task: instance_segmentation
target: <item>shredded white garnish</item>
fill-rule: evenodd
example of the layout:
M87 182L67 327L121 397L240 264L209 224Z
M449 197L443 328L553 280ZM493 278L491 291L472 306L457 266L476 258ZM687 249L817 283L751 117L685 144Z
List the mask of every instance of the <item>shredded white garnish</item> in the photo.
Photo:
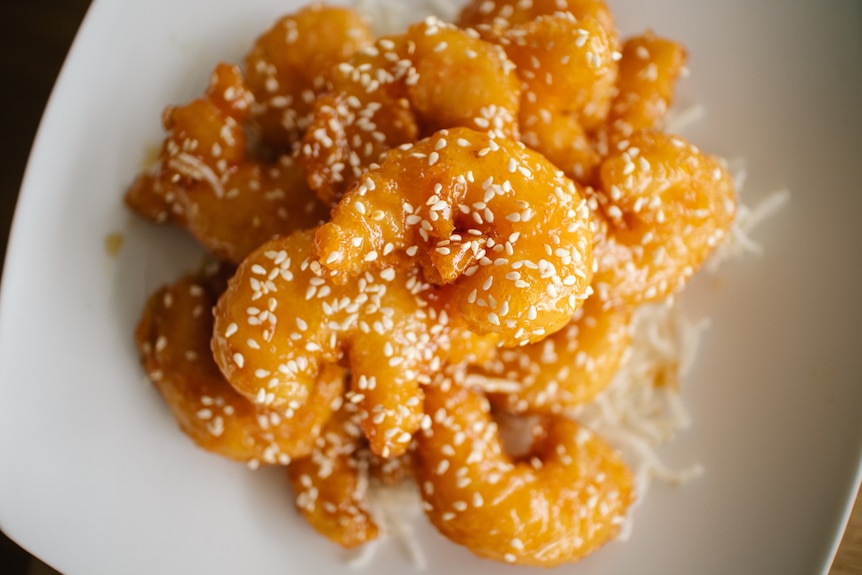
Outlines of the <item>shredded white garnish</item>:
M705 108L701 105L695 104L678 109L674 108L668 111L663 124L662 130L669 133L677 134L683 131L687 127L694 124L700 120L705 116Z
M786 189L780 189L770 193L753 207L740 203L737 211L737 215L731 227L729 236L725 242L718 246L706 265L706 269L714 273L721 264L728 260L740 257L747 254L762 256L763 250L761 245L751 238L751 232L758 224L772 216L783 208L790 199L790 192ZM737 194L741 190L741 186L737 185ZM745 172L741 171L743 180Z
M446 22L451 22L455 21L462 7L460 1L452 0L424 0L429 13L434 15Z
M591 403L580 407L572 415L617 448L635 472L638 502L642 502L654 479L676 483L683 483L704 472L700 464L679 470L671 469L662 462L656 451L658 447L672 440L678 432L690 425L690 418L679 395L681 380L693 363L701 335L709 325L707 319L694 323L685 318L673 300L664 303L642 306L635 314L630 355L610 385ZM630 510L627 523L618 536L622 541L629 536L633 514Z
M224 196L224 189L221 181L210 166L209 166L199 158L183 152L171 157L168 163L169 167L183 175L196 180L203 180L210 184L216 196L220 198Z
M466 375L464 382L465 385L474 389L480 390L485 393L517 393L522 387L520 383L502 378L493 378L476 374Z
M348 561L349 567L362 568L370 563L381 544L388 540L396 542L402 549L410 561L417 569L424 570L427 566L427 560L419 542L414 533L413 525L422 512L422 503L418 488L412 480L407 479L396 486L388 486L374 480L369 481L367 496L367 502L370 513L380 532L378 538L362 546Z
M360 569L366 567L374 558L380 545L384 540L384 536L378 536L380 537L367 542L354 551L352 556L347 561L348 566L355 569Z
M393 2L386 0L355 0L355 9L366 18L371 25L374 33L378 36L390 35L402 32L409 23L413 20L407 12L408 3Z

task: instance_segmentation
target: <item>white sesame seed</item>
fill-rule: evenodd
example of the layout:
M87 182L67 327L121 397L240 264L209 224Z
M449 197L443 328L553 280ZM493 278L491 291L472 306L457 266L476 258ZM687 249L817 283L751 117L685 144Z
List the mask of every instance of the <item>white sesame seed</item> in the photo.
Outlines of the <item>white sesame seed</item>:
M238 328L237 324L232 322L227 327L225 331L225 338L228 338L235 334L238 330Z
M241 369L243 368L244 364L244 357L241 353L237 352L233 354L233 360L236 365Z

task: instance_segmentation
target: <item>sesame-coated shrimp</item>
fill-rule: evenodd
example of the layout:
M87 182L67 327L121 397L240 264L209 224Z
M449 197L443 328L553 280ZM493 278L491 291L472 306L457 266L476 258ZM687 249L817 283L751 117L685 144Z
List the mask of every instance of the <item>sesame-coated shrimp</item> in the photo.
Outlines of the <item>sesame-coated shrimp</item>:
M367 508L366 493L368 484L369 460L360 455L363 438L359 423L359 413L355 404L346 402L327 423L322 433L317 439L312 453L306 458L294 461L288 468L288 478L294 490L296 507L313 528L332 541L346 548L351 548L377 538L379 531Z
M391 151L378 169L370 170L344 197L333 212L331 221L318 229L316 241L321 264L342 276L352 277L407 255L421 266L429 282L451 285L451 297L458 314L472 331L481 334L498 333L504 345L516 345L538 340L564 326L588 294L592 264L589 210L573 182L540 155L511 140L495 138L463 127L442 131L418 143Z
M592 17L577 20L569 13L556 13L541 17L509 30L499 39L509 57L518 67L518 74L524 84L523 105L534 104L532 113L537 114L543 109L549 114L571 116L588 131L605 121L613 98L618 66L611 35Z
M211 311L217 297L225 287L227 274L222 270L212 275L191 275L159 290L149 299L135 334L143 365L149 377L170 407L182 430L202 448L229 458L250 463L287 464L292 458L305 456L310 453L321 430L342 397L346 373L343 368L331 366L320 374L309 402L295 410L273 409L254 405L230 386L213 360L210 348L213 320Z
M600 130L609 132L611 146L640 130L659 128L672 102L676 83L685 68L687 53L682 44L657 36L650 31L642 35L628 39L624 44L619 65L619 75L616 86L617 90L607 120L607 126Z
M614 16L604 0L473 0L463 8L457 22L459 26L476 28L483 36L494 37L514 26L522 25L539 17L561 12L569 13L579 20L590 17L597 20L608 33L613 35L615 44L617 43Z
M242 124L248 117L252 97L237 67L220 63L210 75L208 87L204 96L182 106L169 106L163 111L162 122L168 133L161 147L157 171L142 173L127 194L126 201L132 209L154 221L163 222L170 219L182 225L186 222L183 207L177 196L187 185L202 182L210 185L219 197L224 195L224 186L215 173L244 162L246 154L246 139Z
M255 248L273 237L316 225L326 217L327 211L305 184L302 167L290 156L282 156L273 162L262 162L249 157L243 124L247 119L252 98L238 67L221 63L212 74L206 95L183 106L167 108L162 119L168 133L161 150L157 171L141 174L126 196L127 204L143 215L157 221L170 220L186 228L217 257L237 264Z
M433 18L410 27L405 34L380 39L371 47L359 51L351 61L339 65L333 72L331 93L317 102L313 121L304 139L302 155L308 174L308 182L325 202L336 202L345 190L388 149L410 142L443 128L463 126L517 138L517 121L520 96L519 83L512 64L499 46L482 41L469 33Z
M543 154L570 177L582 179L590 173L600 159L588 140L588 132L605 122L614 95L619 53L614 48L615 38L592 16L576 20L571 13L560 12L538 18L510 29L498 37L509 57L517 66L517 72L522 82L522 100L519 120L522 140L529 146Z
M315 442L315 448L309 456L293 461L288 469L288 478L293 488L297 508L306 520L320 533L332 541L346 548L351 548L377 538L379 529L370 510L369 485L395 487L412 475L412 453L408 452L398 457L380 457L369 450L359 422L360 413L357 405L347 401L327 423Z
M450 320L448 305L415 271L403 265L366 272L347 285L337 285L313 255L314 232L305 231L267 243L245 259L216 307L213 347L214 356L223 373L238 391L262 405L297 407L307 402L320 372L326 365L343 363L351 369L349 400L359 405L362 427L374 452L385 457L403 454L422 419L422 392L419 385L446 362L453 334L461 341L457 328Z
M359 49L372 43L373 36L367 22L351 8L328 6L316 3L279 19L259 38L246 58L246 64L249 86L255 97L255 104L252 108L252 121L259 128L262 142L282 153L289 152L300 140L311 119L316 98L326 90L331 72L335 65L348 59Z
M492 360L480 366L471 368L471 372L487 379L493 388L496 379L500 383L501 391L489 394L489 398L495 406L514 413L549 414L568 413L574 408L590 401L611 382L627 352L631 341L631 321L632 311L629 307L604 309L599 298L591 297L577 311L570 324L541 341L517 348L499 350Z
M533 445L532 453L518 462L506 454L484 397L450 382L427 387L425 408L431 419L431 427L417 435L417 461L415 473L429 519L443 535L480 556L525 565L552 566L581 559L614 537L634 496L632 474L613 450L594 434L572 421L557 417L549 417L542 436Z
M665 298L681 287L724 237L734 218L736 201L732 178L720 161L703 153L680 137L644 129L612 148L600 168L597 198L598 209L593 220L595 227L594 245L597 268L593 285L599 297L609 305L633 305Z

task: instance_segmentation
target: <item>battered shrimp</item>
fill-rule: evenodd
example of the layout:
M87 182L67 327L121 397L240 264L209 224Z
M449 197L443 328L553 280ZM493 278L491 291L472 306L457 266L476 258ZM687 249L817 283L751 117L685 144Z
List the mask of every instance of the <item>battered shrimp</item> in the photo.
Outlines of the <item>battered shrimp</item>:
M540 155L511 140L499 139L463 127L440 132L418 143L391 151L378 169L371 170L344 197L333 212L332 219L317 231L316 242L321 263L340 276L354 277L364 271L386 265L406 254L422 267L427 279L436 284L451 284L449 293L459 317L477 334L498 334L503 345L512 346L538 340L563 327L588 295L592 264L589 210L574 184Z
M259 128L262 142L283 153L290 152L299 141L310 122L316 98L325 91L335 65L348 59L359 49L371 44L373 36L368 24L360 15L350 8L313 4L280 19L258 39L246 59L246 64L249 86L255 97L255 104L252 109L252 121Z
M162 147L157 172L141 174L125 198L129 206L156 221L171 220L187 229L216 256L236 264L255 248L273 237L316 225L326 218L327 211L305 184L302 167L289 156L281 156L276 162L266 163L248 157L243 123L247 120L252 97L238 68L227 64L220 64L213 73L206 95L184 106L167 108L162 121L168 135Z
M377 162L385 151L447 127L463 126L516 138L520 89L514 67L500 47L483 41L451 25L430 17L423 22L411 26L405 34L380 39L371 47L360 51L350 62L339 65L332 75L333 92L317 101L313 122L304 139L302 154L310 185L324 201L333 202L371 165Z
M486 36L495 37L512 27L527 23L539 17L561 12L571 13L578 20L589 18L597 20L606 31L614 36L614 44L617 44L614 16L604 0L473 0L463 8L457 23L461 26L475 28Z
M187 221L178 195L188 186L200 182L207 184L220 196L224 196L224 187L215 170L222 172L244 161L246 153L246 138L241 124L248 118L252 97L246 87L238 68L221 63L211 74L206 95L180 107L167 107L163 113L162 122L168 134L162 145L156 172L142 172L126 195L126 202L135 211L157 222L172 220L181 225Z
M613 146L622 139L642 129L659 128L673 99L676 82L684 70L687 58L687 52L681 44L657 36L650 31L643 35L634 37L626 41L622 50L617 87L618 92L613 101L604 131L609 132L609 145Z
M615 89L619 53L614 50L615 38L592 16L577 20L569 13L554 13L514 27L501 35L499 40L514 63L522 83L523 95L519 120L523 142L543 154L570 177L584 179L598 163L599 157L590 144L586 134L606 120Z
M429 519L443 535L480 556L512 563L550 567L582 558L613 538L635 496L632 474L614 451L595 435L572 421L560 418L549 418L543 437L534 443L532 453L522 461L515 461L503 451L496 424L491 419L488 402L479 395L450 382L426 388L426 409L432 422L427 432L417 434L416 477Z
M599 297L609 305L633 305L663 299L679 289L725 236L735 216L736 199L731 176L718 160L703 153L680 137L644 129L613 148L600 167L600 192L596 195L598 210L593 220L595 227L594 245L597 267L593 285Z
M165 182L158 174L151 171L146 171L137 176L127 191L124 200L128 207L141 216L155 223L163 223L170 221L181 227L185 227L185 219L179 206L175 204L176 195L169 182Z
M460 330L450 319L447 302L418 277L417 273L403 265L363 274L348 285L335 285L313 255L313 232L305 231L267 243L244 260L217 306L213 342L214 356L223 373L238 391L261 405L298 407L305 404L320 372L326 365L342 363L350 367L352 377L348 399L359 405L361 422L373 452L386 457L399 455L406 450L422 418L422 392L419 385L446 362L452 338Z
M500 380L501 387L513 389L490 394L489 398L494 405L513 413L550 414L568 413L574 408L590 401L611 382L627 353L631 340L631 324L632 310L628 308L603 309L602 302L593 296L580 308L567 326L541 341L516 349L500 349L493 360L470 370L493 386L495 380Z
M288 468L288 477L295 493L297 509L314 529L332 541L346 548L351 548L377 538L379 531L366 506L366 491L368 484L368 459L359 456L363 438L358 422L359 414L355 405L348 402L327 423L310 456L293 462Z
M227 273L221 271L212 276L190 275L157 291L149 300L135 334L143 365L149 377L166 401L183 431L202 448L229 458L250 463L287 464L293 457L301 457L310 453L323 426L342 397L346 372L335 365L321 372L308 403L295 410L257 407L236 392L223 377L212 358L210 347L213 320L211 311L218 295L225 288Z

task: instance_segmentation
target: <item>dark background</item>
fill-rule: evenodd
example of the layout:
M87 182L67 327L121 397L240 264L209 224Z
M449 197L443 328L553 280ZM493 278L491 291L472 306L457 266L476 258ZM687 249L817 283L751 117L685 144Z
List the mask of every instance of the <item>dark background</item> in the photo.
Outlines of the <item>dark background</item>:
M2 161L0 172L0 272L5 256L7 239L17 196L27 159L44 107L66 54L91 0L4 0L2 4L4 24L0 33L0 108L0 157ZM0 533L0 572L6 575L22 575L26 573L30 559L29 555Z
M91 0L4 0L3 7L5 24L0 35L0 77L3 87L0 91L0 157L2 161L0 172L0 273L5 254L8 235L18 191L34 136L49 95L66 54ZM837 575L860 573L862 562L862 510L858 501L857 507L831 573ZM25 575L30 561L29 555L0 533L0 573L7 575Z
M0 77L3 88L0 92L0 157L2 161L0 172L0 254L5 255L6 243L15 203L29 152L44 107L66 54L91 0L3 0L4 27L0 37Z

